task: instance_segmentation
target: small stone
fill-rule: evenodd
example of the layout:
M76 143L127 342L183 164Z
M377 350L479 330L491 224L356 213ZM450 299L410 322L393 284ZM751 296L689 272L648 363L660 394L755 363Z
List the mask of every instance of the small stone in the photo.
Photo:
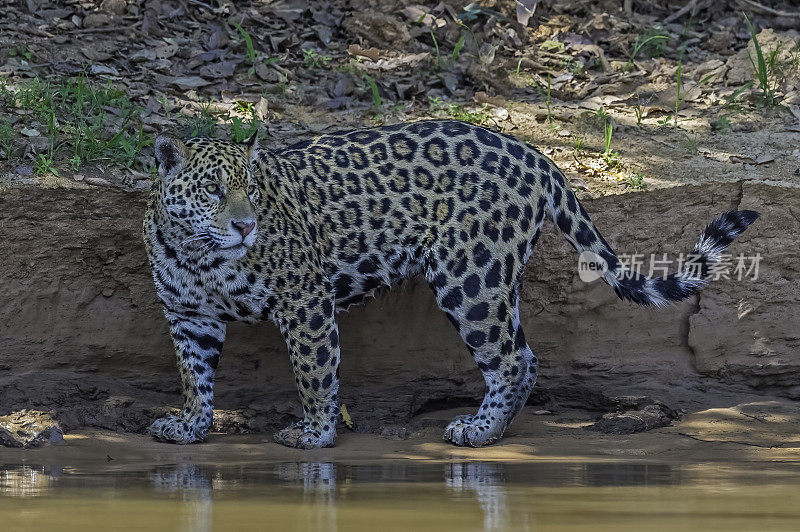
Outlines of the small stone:
M111 288L106 288L102 291L102 295L107 298L112 296L114 294L115 290Z
M33 175L34 171L33 167L29 165L23 165L19 165L14 169L15 173L21 176L28 177Z
M126 11L127 7L126 0L103 0L100 6L100 9L106 12L110 13L114 15L124 15Z
M73 176L73 180L79 182L84 180L85 176L82 174L74 174Z
M404 440L410 438L410 432L407 427L399 426L390 426L386 427L383 427L381 431L381 436L385 438L395 439L399 439Z
M670 425L673 421L679 418L679 414L670 408L658 402L654 403L639 409L610 413L603 415L602 419L587 427L587 429L608 434L630 434L643 432Z
M509 113L507 109L503 107L497 107L493 109L492 108L491 113L494 118L500 120L505 120L509 118Z
M49 414L38 411L22 410L0 418L0 445L8 447L27 448L38 447L47 444L57 444L63 442L63 433L57 422L51 418Z
M97 177L89 177L85 178L85 183L97 186L110 186L112 183L105 179Z
M28 138L28 143L31 147L32 151L36 154L40 154L46 152L50 147L50 140L48 137L40 136L32 137Z
M558 135L562 137L568 137L572 134L571 133L570 131L566 129L561 129L563 130L558 131Z
M94 28L106 26L111 23L111 19L108 14L102 13L89 13L84 17L83 22L83 28Z

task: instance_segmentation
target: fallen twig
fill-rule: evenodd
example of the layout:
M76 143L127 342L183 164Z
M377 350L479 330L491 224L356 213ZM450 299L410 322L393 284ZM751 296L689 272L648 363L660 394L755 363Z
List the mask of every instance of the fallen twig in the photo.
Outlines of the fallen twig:
M775 16L796 18L800 18L800 12L796 12L780 11L770 7L761 4L752 0L738 0L738 4L743 4L755 10L770 14Z
M678 432L677 434L700 442L709 443L732 444L771 449L780 448L787 443L796 443L794 442L787 442L774 445L767 445L737 440L713 440L703 439L699 437L682 432Z
M664 19L664 23L667 24L672 22L689 13L693 15L703 9L709 8L713 0L704 0L700 1L696 0L690 0L685 6L676 12Z
M143 21L139 21L135 23L128 26L121 27L119 26L102 27L92 28L84 28L69 30L68 33L73 34L105 33L111 33L132 30L136 31Z
M206 3L199 0L187 0L188 3L202 7L203 7L211 11L215 10L212 6Z

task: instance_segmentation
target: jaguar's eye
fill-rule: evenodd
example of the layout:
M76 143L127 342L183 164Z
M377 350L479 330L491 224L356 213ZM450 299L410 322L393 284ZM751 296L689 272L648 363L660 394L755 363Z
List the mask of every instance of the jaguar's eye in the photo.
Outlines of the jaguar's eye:
M221 189L219 185L215 183L211 183L213 184L208 184L204 186L205 191L213 195L220 195L221 193Z

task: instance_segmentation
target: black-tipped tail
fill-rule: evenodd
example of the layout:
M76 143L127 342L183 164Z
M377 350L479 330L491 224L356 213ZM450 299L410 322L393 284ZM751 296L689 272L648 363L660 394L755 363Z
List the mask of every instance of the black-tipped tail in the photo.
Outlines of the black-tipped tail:
M604 279L613 287L620 298L645 306L662 306L685 299L696 293L708 283L713 266L720 262L721 256L735 238L746 230L759 216L759 212L748 210L725 212L708 225L680 271L663 277L647 277L619 267L614 271L608 271Z

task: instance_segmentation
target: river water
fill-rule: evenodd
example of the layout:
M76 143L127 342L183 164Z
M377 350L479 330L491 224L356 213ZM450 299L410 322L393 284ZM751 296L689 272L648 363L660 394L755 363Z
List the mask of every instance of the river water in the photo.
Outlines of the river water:
M39 530L71 532L124 530L201 532L215 530L252 531L399 531L584 530L617 531L668 530L733 531L800 530L800 463L780 462L671 464L640 462L553 462L409 461L392 460L373 463L290 462L238 465L204 465L182 464L149 466L108 463L99 467L23 464L0 464L0 532Z

